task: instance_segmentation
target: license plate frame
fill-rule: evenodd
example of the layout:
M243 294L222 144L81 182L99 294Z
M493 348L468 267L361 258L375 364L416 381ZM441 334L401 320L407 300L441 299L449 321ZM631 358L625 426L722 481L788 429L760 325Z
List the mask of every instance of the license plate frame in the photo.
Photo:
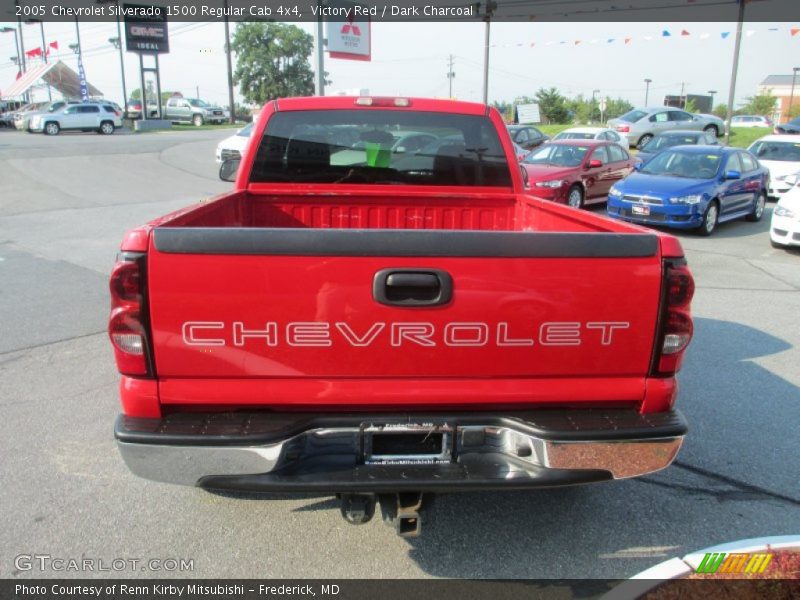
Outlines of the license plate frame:
M640 216L650 216L650 207L646 205L640 204L636 204L632 206L632 214Z
M396 464L407 465L439 464L452 462L452 445L454 428L447 424L422 423L382 424L369 423L362 427L363 463L369 465L381 464L386 465Z

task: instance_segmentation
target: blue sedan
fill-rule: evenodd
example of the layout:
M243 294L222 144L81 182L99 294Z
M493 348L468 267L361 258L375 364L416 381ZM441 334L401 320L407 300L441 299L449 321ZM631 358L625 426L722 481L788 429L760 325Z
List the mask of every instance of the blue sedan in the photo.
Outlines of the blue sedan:
M763 215L769 180L768 170L761 166L752 154L742 149L716 146L676 146L660 153L644 164L636 167L636 171L612 187L608 195L607 212L610 217L638 223L686 229L698 229L701 235L710 235L719 223L744 217L750 221L759 221Z

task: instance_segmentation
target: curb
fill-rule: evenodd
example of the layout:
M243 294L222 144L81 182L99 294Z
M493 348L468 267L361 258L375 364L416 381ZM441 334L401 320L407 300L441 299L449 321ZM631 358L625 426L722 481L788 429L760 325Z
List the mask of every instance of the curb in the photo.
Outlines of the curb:
M746 553L766 550L767 546L772 550L776 550L788 548L800 548L800 535L787 535L783 536L769 536L745 539L733 542L725 543L695 551L687 554L682 558L675 557L640 572L620 584L612 590L602 596L600 600L631 600L639 597L659 586L666 580L682 577L695 571L706 554L723 552L727 553L736 552Z

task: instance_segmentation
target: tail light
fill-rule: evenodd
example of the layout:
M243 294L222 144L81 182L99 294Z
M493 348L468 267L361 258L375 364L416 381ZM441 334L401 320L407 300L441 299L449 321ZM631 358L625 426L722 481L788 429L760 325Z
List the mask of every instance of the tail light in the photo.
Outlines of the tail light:
M111 310L108 328L110 338L112 343L119 372L126 375L149 377L153 376L151 345L149 340L145 283L146 253L126 253L122 252L119 256L110 278Z
M628 125L617 125L616 127L616 131L627 133L630 132L630 126Z
M693 325L690 310L690 305L695 287L692 275L684 259L671 259L664 262L664 288L662 300L662 310L659 323L659 334L656 338L656 349L652 368L653 374L659 376L672 375L680 369L685 351L691 340L693 332Z

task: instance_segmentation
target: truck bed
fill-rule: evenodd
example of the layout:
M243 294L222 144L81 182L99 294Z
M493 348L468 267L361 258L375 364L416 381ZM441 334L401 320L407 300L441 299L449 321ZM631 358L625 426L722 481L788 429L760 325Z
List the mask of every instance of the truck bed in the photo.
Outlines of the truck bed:
M312 194L301 192L280 194L243 191L220 196L207 203L168 215L156 223L160 227L350 229L428 229L432 230L558 232L644 232L640 228L604 218L591 213L574 211L527 195L518 194L478 193L472 194L439 192L435 195L406 193L398 196L386 196L385 190L371 193L363 190L346 190L339 186L327 193L319 190Z

